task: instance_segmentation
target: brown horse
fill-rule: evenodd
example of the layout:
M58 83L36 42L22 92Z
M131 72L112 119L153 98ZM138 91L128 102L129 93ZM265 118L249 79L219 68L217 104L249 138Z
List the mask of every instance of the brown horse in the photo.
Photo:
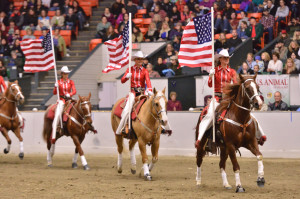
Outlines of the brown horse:
M6 90L0 98L0 130L3 135L6 139L8 144L7 148L3 149L5 154L9 153L11 145L11 140L8 134L9 129L10 130L14 132L20 143L20 149L19 158L22 159L24 158L24 154L23 139L20 133L20 124L21 122L18 116L17 109L17 104L19 103L23 104L25 99L21 91L21 87L18 85L18 81L17 80L14 82L8 82L8 86Z
M232 189L228 182L225 170L226 161L229 156L233 165L233 171L235 172L236 188L236 192L244 192L245 190L241 184L239 173L240 169L236 156L236 152L240 147L244 147L251 151L257 158L258 162L258 175L257 184L259 187L263 187L265 182L264 177L263 165L261 152L259 150L258 143L256 137L257 121L250 116L251 107L253 106L257 108L261 106L262 102L258 95L259 91L259 87L256 83L256 76L240 76L240 82L236 84L228 84L226 87L224 92L225 96L223 100L217 109L218 114L224 111L222 110L228 110L222 121L216 125L216 129L221 132L222 138L216 140L216 144L220 147L220 160L219 165L223 182L223 186L227 189ZM200 144L196 145L197 151L197 175L196 177L197 185L201 185L201 166L205 152L205 147L209 135L206 133L201 140ZM196 133L196 141L198 136L198 127Z
M92 124L91 111L91 105L90 100L91 94L90 92L89 96L80 96L79 94L79 98L74 104L72 103L68 106L72 106L68 114L68 118L67 122L63 124L63 133L56 132L56 140L57 140L64 135L67 136L71 136L76 147L74 156L72 164L72 168L78 168L77 164L78 152L79 152L84 170L88 170L90 169L85 158L84 153L81 147L81 144L83 141L87 132L90 131L96 132ZM53 120L48 118L48 113L51 107L50 105L45 113L44 120L43 136L45 141L47 142L48 155L47 156L48 166L52 168L52 158L54 154L55 150L55 143L51 143L52 123Z
M153 95L149 98L148 98L141 108L139 112L135 121L132 121L132 127L136 135L137 139L134 138L129 141L129 146L131 162L131 170L132 174L136 174L136 162L134 150L134 147L137 141L138 142L140 151L142 156L143 167L145 180L151 180L152 178L149 172L153 169L154 165L158 160L158 153L160 141L161 125L167 125L168 119L166 113L166 106L167 100L165 96L165 89L162 91L157 91L154 88ZM118 148L118 158L117 169L119 173L122 173L122 163L123 141L123 136L115 134L115 137ZM124 98L118 101L114 106L111 113L111 122L113 131L116 132L119 124L120 120L114 113L116 107ZM146 146L147 144L151 145L152 159L151 163L148 166L148 157L146 151Z

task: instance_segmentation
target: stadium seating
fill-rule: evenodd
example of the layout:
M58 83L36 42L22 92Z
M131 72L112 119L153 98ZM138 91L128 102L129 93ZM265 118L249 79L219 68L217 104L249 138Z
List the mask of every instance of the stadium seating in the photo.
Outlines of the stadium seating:
M102 39L92 39L90 42L89 47L89 51L92 51L98 44L102 43Z
M84 1L80 1L79 4L82 8L84 11L86 15L86 16L90 17L92 14L92 6L91 2Z
M147 28L148 28L149 24L152 22L152 18L144 18L142 23L142 27Z
M143 34L144 35L147 33L148 29L149 28L142 28L141 26L140 30Z
M136 18L132 19L132 20L137 27L142 27L143 23L143 19L139 18Z
M35 32L34 30L34 35L36 38L37 39L41 38L39 37L42 36L42 31L40 31L36 30Z
M51 20L54 15L55 17L55 11L48 11L48 14L47 14L50 18Z
M146 14L147 14L147 9L139 9L135 15L136 18L143 18L143 15Z
M23 1L15 1L14 3L14 7L18 8L19 9L22 7L23 3Z

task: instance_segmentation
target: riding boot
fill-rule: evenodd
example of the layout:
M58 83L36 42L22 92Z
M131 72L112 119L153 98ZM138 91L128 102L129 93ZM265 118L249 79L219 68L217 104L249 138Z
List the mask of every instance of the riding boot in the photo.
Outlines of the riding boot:
M129 114L131 113L132 107L134 103L134 94L132 93L130 93L127 100L126 104L121 115L121 119L118 127L116 131L116 134L119 135L121 134L122 130L127 122L129 118Z
M216 100L217 99L211 99L214 100L215 100L215 107L214 107L215 109L213 109L213 103L211 100L211 102L208 109L207 113L203 119L201 121L199 127L199 133L198 138L199 142L201 140L203 136L207 129L208 130L212 125L212 123L214 114L213 114L214 112L216 108L219 104Z
M169 137L172 133L172 130L170 126L170 124L168 121L167 124L165 126L161 125L162 131L161 129L161 134L167 134Z
M52 136L51 140L52 139L54 134L56 137L56 135L58 123L60 122L60 119L64 108L64 104L63 101L59 100L57 104L56 111L55 110L55 115L52 125ZM62 125L64 124L59 124Z
M259 144L261 145L265 144L264 143L267 139L267 138L260 124L253 114L251 113L250 112L251 117L255 119L253 120L255 120L257 124L256 129L256 137L258 141Z

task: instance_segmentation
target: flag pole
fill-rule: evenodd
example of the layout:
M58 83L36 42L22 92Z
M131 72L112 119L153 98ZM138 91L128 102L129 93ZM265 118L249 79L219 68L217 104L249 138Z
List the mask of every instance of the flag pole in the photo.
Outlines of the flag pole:
M129 13L129 73L131 73L131 65L132 49L132 22L131 17L132 19L131 13ZM131 129L131 109L129 113L128 125L128 129ZM131 88L131 76L129 79L129 94L130 96ZM131 104L129 100L130 100L130 97L128 97L128 103Z
M55 83L57 83L58 82L57 71L56 65L56 61L54 49L54 43L52 33L52 28L50 25L50 35L52 48L52 52L54 61L54 67ZM57 91L57 95L58 101L60 100L59 93L59 88L58 86L56 87ZM52 134L52 140L54 141L56 138L56 134ZM63 122L62 124L62 118L60 117L61 128L63 128L62 126Z
M212 97L213 115L213 142L215 142L215 74L213 74L212 78L212 82L213 92ZM211 43L212 41L212 69L216 68L215 67L214 64L215 66L214 53L214 11L212 6L211 9L211 27L212 39Z

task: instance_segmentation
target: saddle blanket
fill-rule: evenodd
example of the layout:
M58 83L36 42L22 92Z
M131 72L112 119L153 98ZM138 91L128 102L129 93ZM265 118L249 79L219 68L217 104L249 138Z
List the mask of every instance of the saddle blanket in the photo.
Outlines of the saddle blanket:
M141 99L139 100L141 101L135 102L137 103L133 105L133 110L135 111L132 111L131 115L131 119L134 120L135 120L137 116L136 114L138 114L142 105L143 105L147 98L143 98ZM124 104L125 99L121 100L117 105L114 111L114 115L115 115L120 118L121 118L121 115L124 107L122 107L123 102Z
M50 107L49 112L48 110L47 118L51 120L53 120L55 115L55 111L57 106L57 104L52 104ZM72 107L71 103L67 105L65 109L64 107L63 115L62 118L63 122L67 122L68 118L68 115L66 114L69 114Z

